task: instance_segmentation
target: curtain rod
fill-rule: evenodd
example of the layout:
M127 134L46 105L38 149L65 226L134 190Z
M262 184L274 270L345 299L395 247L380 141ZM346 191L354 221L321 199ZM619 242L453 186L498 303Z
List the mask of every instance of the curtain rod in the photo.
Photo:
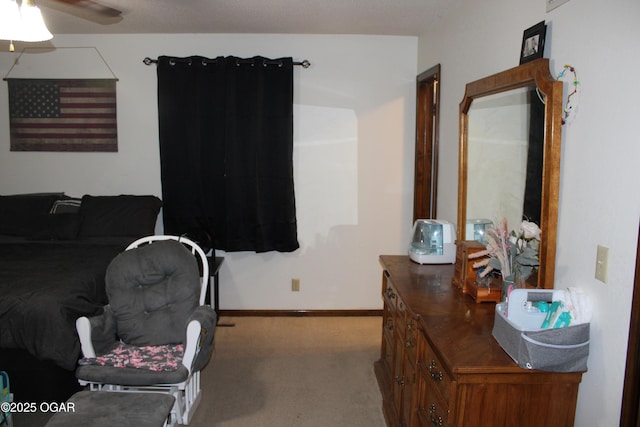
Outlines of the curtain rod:
M311 65L310 61L309 61L305 59L305 60L298 62L293 62L293 65L297 66L301 66L306 69L310 67ZM146 65L157 64L158 60L156 59L152 59L148 57L145 57L142 62ZM277 63L277 60L271 60L273 61L269 61L269 63ZM215 58L214 60L208 60L207 62L215 62ZM252 60L250 59L246 60L241 60L244 61L249 62ZM188 59L182 59L182 61L188 61Z

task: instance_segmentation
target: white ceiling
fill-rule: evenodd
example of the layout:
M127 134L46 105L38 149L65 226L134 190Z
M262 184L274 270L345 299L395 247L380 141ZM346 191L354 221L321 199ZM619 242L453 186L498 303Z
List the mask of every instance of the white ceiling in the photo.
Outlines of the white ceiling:
M100 18L89 12L90 8L82 8L52 0L36 0L48 27L53 34L114 34L141 33L220 33L345 34L382 35L399 35L418 36L427 28L443 17L450 7L452 0L94 0L123 11L122 20ZM83 0L79 2L87 5L91 1Z

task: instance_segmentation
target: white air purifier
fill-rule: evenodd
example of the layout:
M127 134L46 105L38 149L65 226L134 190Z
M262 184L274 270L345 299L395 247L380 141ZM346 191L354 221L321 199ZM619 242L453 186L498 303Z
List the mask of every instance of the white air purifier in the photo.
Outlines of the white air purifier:
M448 221L432 219L417 219L414 224L411 243L409 249L409 256L412 261L421 264L451 264L455 263L456 252L455 239L455 226Z
M488 229L493 228L493 222L488 219L467 219L466 226L465 236L465 240L475 240L485 245L487 245L485 234Z

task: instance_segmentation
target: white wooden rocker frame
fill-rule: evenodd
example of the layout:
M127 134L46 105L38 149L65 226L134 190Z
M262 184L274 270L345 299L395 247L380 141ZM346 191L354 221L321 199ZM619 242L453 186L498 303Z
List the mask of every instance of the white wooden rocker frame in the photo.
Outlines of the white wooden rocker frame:
M90 391L145 392L153 392L168 393L174 396L175 400L171 415L170 427L177 423L185 425L189 424L200 401L201 395L201 384L200 371L192 372L192 365L200 347L199 343L202 327L199 321L193 320L187 325L186 340L182 362L189 372L187 379L183 382L172 384L157 384L145 386L128 386L113 384L106 384L87 381L79 379L80 386L89 386ZM202 268L201 287L199 301L199 305L204 305L209 281L209 264L205 253L194 241L185 237L169 235L154 235L141 238L131 243L125 250L129 250L158 241L167 240L176 240L183 244L190 249L192 254L198 258ZM83 356L87 358L97 357L91 339L91 326L88 317L81 317L76 320L76 328L80 339Z

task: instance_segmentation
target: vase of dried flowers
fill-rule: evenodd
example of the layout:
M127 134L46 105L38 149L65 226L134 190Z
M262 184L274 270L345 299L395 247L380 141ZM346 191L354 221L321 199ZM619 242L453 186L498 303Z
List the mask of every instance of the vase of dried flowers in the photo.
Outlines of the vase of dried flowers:
M522 222L517 233L513 231L509 232L506 219L496 222L497 226L484 233L487 241L487 249L470 255L469 258L489 257L472 265L476 268L484 268L479 275L480 279L495 270L499 270L502 277L503 300L507 299L511 290L521 287L525 287L526 280L539 265L539 260L538 256L540 236L540 228L534 223L527 221Z

